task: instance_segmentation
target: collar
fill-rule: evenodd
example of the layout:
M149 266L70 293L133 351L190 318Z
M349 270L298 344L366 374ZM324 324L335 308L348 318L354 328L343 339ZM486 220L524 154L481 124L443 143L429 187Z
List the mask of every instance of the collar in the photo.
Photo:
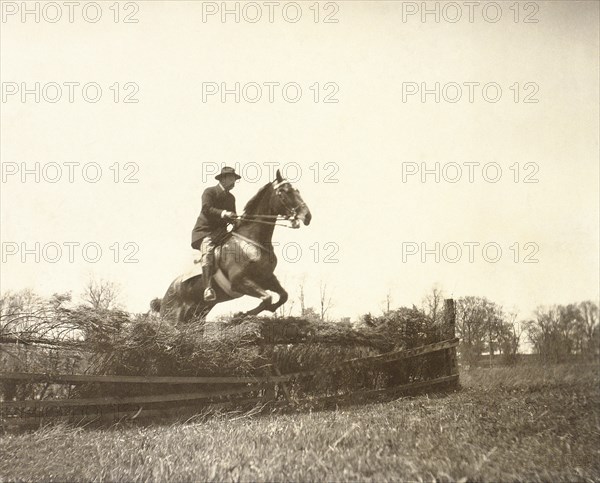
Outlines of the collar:
M227 190L225 190L225 189L222 185L220 181L217 186L218 187L220 188L221 192L227 192Z

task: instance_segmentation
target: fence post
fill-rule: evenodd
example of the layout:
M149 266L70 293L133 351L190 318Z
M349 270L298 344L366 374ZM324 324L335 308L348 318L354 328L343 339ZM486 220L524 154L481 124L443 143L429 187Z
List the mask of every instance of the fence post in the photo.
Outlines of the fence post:
M455 303L453 299L446 299L444 305L445 305L444 318L444 336L448 339L454 339L456 336L455 326L456 320L456 316ZM456 351L456 347L454 347L446 350L446 355L447 375L453 375L458 374L458 368Z

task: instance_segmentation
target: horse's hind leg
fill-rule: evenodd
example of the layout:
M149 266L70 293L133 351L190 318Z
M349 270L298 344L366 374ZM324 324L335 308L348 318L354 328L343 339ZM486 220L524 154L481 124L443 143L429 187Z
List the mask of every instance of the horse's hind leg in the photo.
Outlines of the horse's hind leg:
M249 279L243 279L232 284L232 288L237 292L261 299L261 303L255 308L245 313L245 315L257 315L270 306L272 302L272 298L270 294L253 280Z
M279 281L275 275L272 276L265 285L266 289L277 293L280 299L275 303L271 304L265 309L273 312L282 305L288 300L288 294L286 290L282 287Z

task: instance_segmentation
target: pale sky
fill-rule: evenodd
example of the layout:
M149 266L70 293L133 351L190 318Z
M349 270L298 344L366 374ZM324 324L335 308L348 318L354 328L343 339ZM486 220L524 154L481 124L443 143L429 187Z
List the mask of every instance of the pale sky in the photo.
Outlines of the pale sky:
M127 309L143 312L194 259L189 236L199 211L202 190L211 184L215 166L234 165L247 177L234 188L238 209L269 179L269 162L285 166L290 179L302 170L295 184L314 214L312 224L299 230L276 229L273 241L288 247L287 258L295 256L293 241L303 250L297 263L280 259L276 272L293 297L300 279L305 278L308 304L316 305L320 279L333 288L335 318L379 311L388 289L394 306L418 304L435 283L455 298L468 295L485 296L526 318L537 305L599 299L599 2L535 2L539 10L520 11L517 23L510 2L500 2L502 17L493 24L476 9L471 23L464 2L461 20L448 22L456 14L440 5L440 21L406 13L412 2L348 1L320 5L319 22L314 21L313 1L299 4L303 16L293 24L276 9L271 24L265 2L256 2L263 15L255 24L241 18L202 15L222 2L142 1L121 9L117 24L110 2L100 2L102 17L94 24L76 10L71 24L66 6L57 22L53 9L40 10L40 22L16 12L4 2L1 27L1 188L2 291L30 287L44 295L72 290L77 295L90 275L119 283ZM432 170L437 162L449 178L457 163L464 170L458 182L402 175L423 164ZM211 315L252 308L256 301L246 298L219 306ZM240 82L240 103L230 93L223 103L219 94L202 97L212 86L232 88ZM81 85L98 83L103 91L97 103L84 101ZM103 250L96 264L86 261L80 247L93 242ZM485 259L481 247L492 242L503 250L496 263ZM440 82L440 103L433 94L402 96L416 87L432 89ZM285 101L296 94L293 86L284 93L280 86L295 82L303 89L298 102ZM439 242L439 263L431 253L421 262L421 244L433 251ZM499 165L503 172L496 184L483 179L482 165L489 179ZM39 81L40 103L30 93L22 103L22 87L33 91ZM488 100L502 90L497 102L485 101L481 87L488 84ZM41 180L31 174L22 179L22 167L37 171ZM83 179L95 177L97 164L103 169L96 184ZM263 97L254 104L255 84L260 85ZM457 86L463 90L461 100L451 103ZM456 246L462 247L462 257L452 264ZM464 163L474 163L473 182ZM267 83L276 83L271 104ZM138 183L122 182L127 173ZM467 244L475 247L471 264ZM67 83L74 83L72 104ZM420 252L410 256L405 250L416 247ZM122 23L127 14L138 23ZM139 103L123 103L128 94ZM469 102L469 84L473 86L473 102ZM22 248L33 251L22 260ZM137 263L123 263L127 254ZM328 253L336 263L323 262ZM63 170L57 182L56 164ZM523 263L526 255L538 263ZM288 18L298 13L288 7Z

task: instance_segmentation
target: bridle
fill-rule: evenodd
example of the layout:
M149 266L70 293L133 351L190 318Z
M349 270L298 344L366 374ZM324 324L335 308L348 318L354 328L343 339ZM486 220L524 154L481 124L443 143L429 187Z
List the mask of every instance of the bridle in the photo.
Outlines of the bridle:
M298 210L306 206L306 204L302 201L295 206L291 206L287 201L283 193L282 185L288 184L291 188L291 183L287 180L284 179L277 182L271 182L276 195L286 211L286 215L262 215L258 214L254 215L250 215L242 214L238 219L254 223L266 224L276 226L281 226L294 229L299 228L298 215ZM291 223L289 224L276 223L279 221L288 221ZM296 193L299 190L292 188Z
M286 218L294 220L297 219L297 214L299 209L306 207L306 203L302 201L295 206L290 206L286 199L282 194L283 191L282 188L283 185L288 184L295 193L299 193L297 189L291 187L291 183L285 179L275 184L274 183L273 187L282 204L287 211Z

